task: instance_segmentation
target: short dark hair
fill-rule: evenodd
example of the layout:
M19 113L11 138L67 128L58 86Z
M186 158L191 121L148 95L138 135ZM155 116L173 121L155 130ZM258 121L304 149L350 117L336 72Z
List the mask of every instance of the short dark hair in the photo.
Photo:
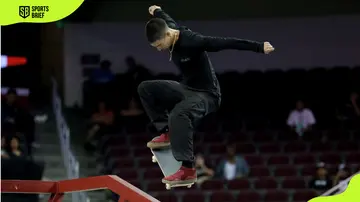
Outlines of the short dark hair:
M164 36L164 33L168 26L167 27L166 21L160 18L154 18L150 20L149 20L146 25L146 35L149 42L152 43L160 39Z

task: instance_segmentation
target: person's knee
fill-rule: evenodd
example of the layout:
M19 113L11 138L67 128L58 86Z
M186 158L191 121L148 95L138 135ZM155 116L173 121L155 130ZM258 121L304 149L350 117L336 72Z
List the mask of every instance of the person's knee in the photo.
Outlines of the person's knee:
M189 120L189 114L190 114L189 110L183 109L185 110L174 110L170 113L169 117L169 121L170 125L176 124L180 122L178 121L184 120L182 121L187 120L185 121Z
M138 86L137 90L139 95L142 96L146 94L147 90L152 83L151 81L142 81Z

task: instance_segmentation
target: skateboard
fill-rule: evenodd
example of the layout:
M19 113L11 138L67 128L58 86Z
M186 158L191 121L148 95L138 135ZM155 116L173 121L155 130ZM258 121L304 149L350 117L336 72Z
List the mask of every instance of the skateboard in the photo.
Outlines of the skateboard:
M166 147L159 149L150 149L153 155L152 158L152 162L157 163L158 163L159 166L162 172L165 177L175 173L175 172L179 170L181 166L181 162L177 161L174 157L172 153L171 147L169 146L170 147ZM187 188L191 188L194 183L189 183L191 184L182 184L174 185L166 184L166 189L169 190L174 187L182 187L186 186Z

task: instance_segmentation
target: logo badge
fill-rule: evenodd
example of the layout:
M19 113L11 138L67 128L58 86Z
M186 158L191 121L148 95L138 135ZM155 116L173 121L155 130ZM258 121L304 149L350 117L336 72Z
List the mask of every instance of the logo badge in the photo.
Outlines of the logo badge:
M30 6L19 6L19 16L25 19L26 18L30 16Z

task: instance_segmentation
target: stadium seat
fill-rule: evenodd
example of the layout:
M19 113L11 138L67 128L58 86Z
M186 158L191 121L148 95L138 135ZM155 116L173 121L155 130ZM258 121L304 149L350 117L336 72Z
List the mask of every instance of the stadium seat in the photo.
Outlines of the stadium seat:
M306 184L304 178L302 177L299 177L295 178L285 178L282 183L282 187L286 189L301 189L306 188Z
M264 196L264 201L267 202L285 202L289 201L289 196L287 192L283 191L268 191Z
M257 178L259 179L255 180L254 185L255 183L255 188L258 189L276 189L278 186L278 184L275 178Z
M289 157L284 155L280 155L276 156L270 156L267 162L268 165L285 165L289 164Z
M249 189L250 187L250 182L246 179L234 179L236 180L232 180L227 182L227 186L229 190L242 190Z

